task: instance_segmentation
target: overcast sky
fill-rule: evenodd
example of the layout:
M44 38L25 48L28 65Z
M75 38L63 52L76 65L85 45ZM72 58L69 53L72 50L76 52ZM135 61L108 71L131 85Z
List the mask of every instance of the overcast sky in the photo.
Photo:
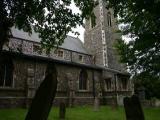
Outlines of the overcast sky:
M77 28L73 28L73 29L75 32L79 32L80 34L78 37L81 41L84 41L84 33L85 29L81 26L77 26ZM74 3L72 2L71 6L69 7L71 7L73 12L76 13L80 13L80 10L76 7ZM73 35L75 34L71 32L70 31L68 35L76 37L78 36L77 35Z

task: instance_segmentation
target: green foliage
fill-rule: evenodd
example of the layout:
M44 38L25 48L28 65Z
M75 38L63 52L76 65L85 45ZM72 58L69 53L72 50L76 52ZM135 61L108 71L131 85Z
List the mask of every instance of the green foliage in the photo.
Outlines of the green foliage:
M146 92L146 98L149 99L152 97L155 97L160 98L160 65L160 28L159 30L160 24L160 17L159 13L160 5L160 1L158 0L143 0L145 1L139 0L106 0L110 2L109 7L110 7L114 8L115 16L119 15L119 23L123 23L124 25L122 28L122 34L124 35L128 35L131 39L132 40L127 43L123 42L125 41L120 40L116 43L116 47L118 50L119 55L120 53L120 61L127 64L128 67L131 73L135 83L135 89L139 88L140 87L144 87Z
M160 24L160 17L159 13L160 5L160 1L158 0L143 0L145 1L139 0L105 0L110 2L108 7L112 7L114 9L115 15L115 16L119 15L119 23L121 23L126 24L122 27L122 31L123 35L127 35L132 39L130 42L126 43L122 42L119 41L120 44L118 46L119 53L121 56L121 61L127 64L132 73L136 74L137 73L146 72L151 75L155 76L159 76L160 74L160 61L159 63L160 55L160 28L159 30Z
M22 29L27 32L31 34L33 29L37 32L39 33L39 35L42 39L41 44L42 42L43 47L47 48L49 50L56 45L58 45L57 46L62 44L64 39L69 31L72 31L71 27L76 27L76 25L82 25L83 23L83 19L85 18L89 18L92 14L92 10L94 6L94 1L92 0L74 0L75 3L79 8L82 12L81 14L78 13L76 14L72 12L71 8L69 8L70 5L72 0L1 0L0 3L0 37L1 35L0 44L1 46L7 41L9 40L10 28L13 26L17 27L18 29Z
M151 98L155 97L160 99L160 78L151 75L146 72L142 72L141 74L137 74L136 77L135 75L133 79L135 80L135 89L142 88L140 87L145 87L146 100L147 99L153 99Z

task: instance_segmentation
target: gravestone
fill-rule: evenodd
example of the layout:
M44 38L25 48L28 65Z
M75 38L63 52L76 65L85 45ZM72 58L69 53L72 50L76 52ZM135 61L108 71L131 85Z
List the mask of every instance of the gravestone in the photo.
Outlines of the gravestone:
M59 118L60 120L64 120L65 118L66 107L64 102L61 102L59 108Z
M114 96L113 95L112 100L111 106L112 110L116 110L118 108L117 97L118 96Z
M144 116L142 108L140 102L139 98L135 95L134 94L131 98L127 97L124 98L124 105L126 116L126 120L144 120L145 119Z
M100 106L99 99L98 97L95 97L94 102L94 111L99 111Z
M31 105L29 109L26 117L25 120L47 120L50 110L52 106L53 101L56 93L57 85L57 74L56 69L53 63L49 63L46 70L46 74L45 78L42 82L40 86L36 92L35 96L32 101Z
M74 107L75 91L75 87L73 75L71 73L67 73L66 76L67 81L68 79L68 106L70 107Z
M141 100L145 100L145 88L143 87L139 87L137 90L139 99Z

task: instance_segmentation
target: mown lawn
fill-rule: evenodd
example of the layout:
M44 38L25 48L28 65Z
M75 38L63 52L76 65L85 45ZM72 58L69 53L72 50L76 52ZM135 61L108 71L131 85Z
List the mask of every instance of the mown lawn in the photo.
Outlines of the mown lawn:
M93 111L93 108L90 106L78 106L80 107L68 108L67 107L66 114L66 120L125 120L125 116L124 109L121 107L115 110L107 106L102 106L99 111ZM27 110L25 109L0 109L0 120L24 120ZM144 111L146 120L160 120L160 108L144 108ZM52 108L51 113L50 111L49 119L47 120L58 120L58 108Z

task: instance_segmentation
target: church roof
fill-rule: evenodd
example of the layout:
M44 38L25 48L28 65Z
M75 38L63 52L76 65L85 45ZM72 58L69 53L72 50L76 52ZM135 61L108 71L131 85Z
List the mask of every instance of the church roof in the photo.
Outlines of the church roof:
M87 50L85 49L84 45L80 39L75 37L69 36L67 36L64 41L64 43L59 47L66 49L82 53L88 54ZM32 32L32 34L30 35L26 32L22 31L24 30L19 30L14 27L13 28L12 26L11 31L13 37L27 40L35 42L40 42L41 40L41 38L39 38L38 33Z
M87 50L85 49L84 45L80 39L75 37L69 36L68 35L66 39L65 37L64 43L63 43L61 47L60 45L60 47L71 50L83 53L88 54Z

